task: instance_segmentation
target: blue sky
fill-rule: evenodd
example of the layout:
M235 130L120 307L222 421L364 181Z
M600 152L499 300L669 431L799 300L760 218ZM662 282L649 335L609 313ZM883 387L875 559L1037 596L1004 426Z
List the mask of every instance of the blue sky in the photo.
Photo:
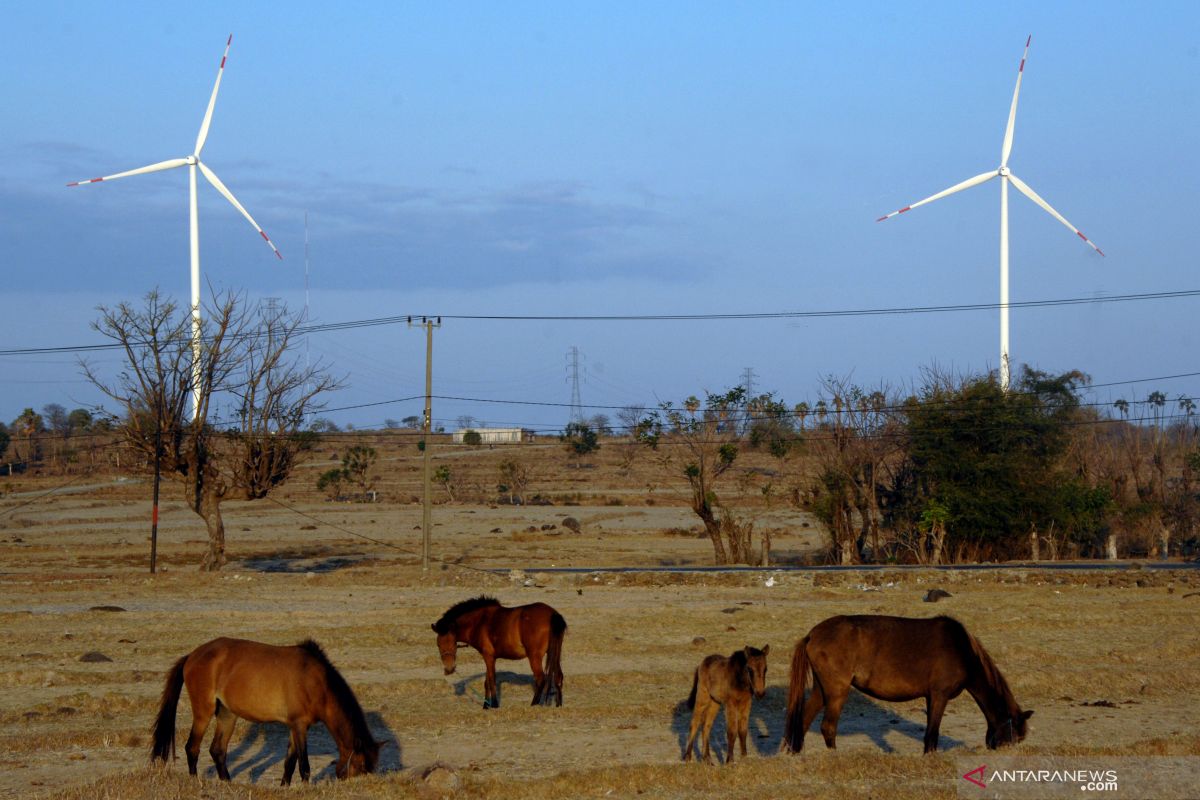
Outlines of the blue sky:
M279 244L282 263L211 187L200 185L201 265L206 283L304 305L304 213L309 213L311 313L317 323L397 315L678 314L807 311L997 302L999 183L989 183L879 225L875 218L996 165L1022 45L1032 33L1010 167L1109 254L1102 259L1024 197L1010 193L1013 302L1200 288L1191 236L1199 193L1200 57L1195 4L1042 3L962 4L645 3L217 4L52 3L5 8L8 60L17 77L5 83L6 124L0 127L0 348L89 345L96 304L136 299L154 287L187 298L187 180L183 169L68 190L64 184L190 153L228 33L234 38L204 158ZM446 321L435 341L435 393L486 400L569 402L565 353L573 345L583 354L582 398L588 405L648 404L735 385L752 366L757 386L793 402L815 398L822 377L837 374L867 386L908 387L931 364L966 373L994 368L999 357L997 310L943 314L729 322ZM1101 384L1196 372L1195 298L1013 310L1012 357L1047 370L1082 369ZM311 336L309 349L349 380L333 407L378 403L422 393L424 342L418 331L394 326ZM71 407L100 402L71 355L0 356L0 421L53 401ZM564 408L450 401L435 404L435 417L550 428L566 422ZM1200 381L1191 377L1101 388L1100 398L1196 395ZM333 419L366 427L420 412L414 401L330 413Z

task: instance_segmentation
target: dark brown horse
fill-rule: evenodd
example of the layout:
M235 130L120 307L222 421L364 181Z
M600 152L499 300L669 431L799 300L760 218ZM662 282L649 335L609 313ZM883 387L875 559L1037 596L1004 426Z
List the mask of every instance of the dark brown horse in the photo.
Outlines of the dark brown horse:
M504 607L495 598L480 596L455 604L431 627L437 635L437 643L446 676L455 672L458 642L473 646L483 657L486 669L484 709L500 706L495 677L495 662L497 658L510 659L528 658L535 680L533 705L549 701L551 693L556 694L556 705L561 706L563 677L561 666L562 641L567 627L565 619L550 606L540 602L511 608Z
M354 693L315 642L308 640L296 646L275 646L246 640L219 638L202 645L178 660L168 674L153 732L152 760L174 757L176 709L181 690L186 685L194 719L186 746L189 774L196 775L201 742L213 717L217 725L210 750L220 780L231 780L226 763L227 748L238 716L254 722L280 722L289 726L290 736L282 784L289 785L298 760L302 781L309 781L310 772L307 749L307 730L315 721L323 722L337 743L339 754L335 770L338 779L375 771L380 745L373 738Z
M908 701L924 697L927 705L927 725L924 741L924 753L937 750L940 724L947 702L966 690L977 703L987 722L986 746L990 749L1022 741L1027 734L1027 721L1034 711L1022 711L1007 683L985 648L958 621L945 616L923 619L870 615L832 617L818 624L794 647L783 745L792 752L801 751L806 732L819 711L825 707L821 730L827 746L834 749L839 716L851 686L874 698L887 701ZM813 676L813 688L808 698L804 697L810 666Z
M764 698L766 689L767 656L770 648L768 644L760 650L749 646L726 657L716 654L706 657L695 671L692 689L687 702L688 707L694 709L688 738L683 753L683 761L691 761L698 730L703 726L703 761L712 763L710 752L711 730L719 709L724 705L727 737L726 763L733 762L735 740L740 740L741 754L745 759L749 715L753 696Z

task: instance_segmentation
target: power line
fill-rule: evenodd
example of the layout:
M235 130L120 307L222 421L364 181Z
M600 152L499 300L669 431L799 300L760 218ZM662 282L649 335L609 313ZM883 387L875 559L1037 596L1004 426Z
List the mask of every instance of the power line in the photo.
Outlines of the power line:
M988 311L1000 309L1000 303L969 303L928 306L890 307L831 310L726 313L668 314L559 315L501 315L412 314L311 325L298 327L295 332L301 335L407 323L411 319L419 317L475 321L517 322L522 321L603 322L769 320L924 314L971 311ZM1099 297L1080 297L1010 302L1008 308L1035 308L1200 297L1200 289L1148 293L1137 293ZM62 353L84 353L122 349L124 345L117 343L104 344L0 349L0 357Z

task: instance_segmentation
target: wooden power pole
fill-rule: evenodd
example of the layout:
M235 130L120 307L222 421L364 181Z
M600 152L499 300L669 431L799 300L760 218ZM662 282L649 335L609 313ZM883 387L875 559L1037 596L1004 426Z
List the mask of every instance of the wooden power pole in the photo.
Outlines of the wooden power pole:
M425 402L423 420L423 438L422 442L423 464L422 573L429 573L431 558L431 516L432 494L431 454L432 412L431 408L432 392L432 373L433 329L441 325L440 317L435 319L422 317L419 324L426 329ZM410 326L414 323L410 317L408 321Z

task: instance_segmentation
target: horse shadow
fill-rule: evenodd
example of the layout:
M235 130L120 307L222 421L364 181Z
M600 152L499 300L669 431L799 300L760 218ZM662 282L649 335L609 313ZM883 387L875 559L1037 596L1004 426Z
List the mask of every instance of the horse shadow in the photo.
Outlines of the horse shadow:
M496 689L500 702L500 706L504 705L505 688L519 686L528 687L528 695L525 703L533 698L534 679L532 674L496 670ZM469 697L482 705L484 698L483 690L486 674L479 673L459 679L453 683L455 695L459 697Z
M278 773L275 778L282 779L284 762L289 744L289 731L286 725L274 723L248 723L249 727L236 745L230 748L227 757L231 778L235 779L242 774L248 774L250 781L257 784L272 770ZM323 724L316 724L310 728L307 742L309 757L313 770L311 777L312 783L336 780L335 767L339 752L336 743ZM376 773L395 772L402 770L402 744L379 712L367 712L367 724L375 739L381 743ZM205 777L216 779L216 769L210 765L205 772ZM328 759L324 767L317 766ZM297 773L293 781L300 780Z
M888 733L898 732L923 749L925 727L924 720L914 721L904 718L896 705L878 703L856 690L851 690L839 719L837 734L839 740L855 736L866 736L883 752L892 753L898 750L888 740ZM752 700L749 723L748 748L760 756L774 755L782 750L788 688L782 685L768 686L765 698ZM673 710L671 726L677 740L678 752L682 755L689 733L692 713L684 699L678 702ZM710 748L714 758L723 764L728 758L724 707L713 725ZM806 737L806 748L825 747L819 728L824 712L818 715ZM939 750L966 746L964 742L942 734L939 738ZM695 742L703 749L701 730Z

